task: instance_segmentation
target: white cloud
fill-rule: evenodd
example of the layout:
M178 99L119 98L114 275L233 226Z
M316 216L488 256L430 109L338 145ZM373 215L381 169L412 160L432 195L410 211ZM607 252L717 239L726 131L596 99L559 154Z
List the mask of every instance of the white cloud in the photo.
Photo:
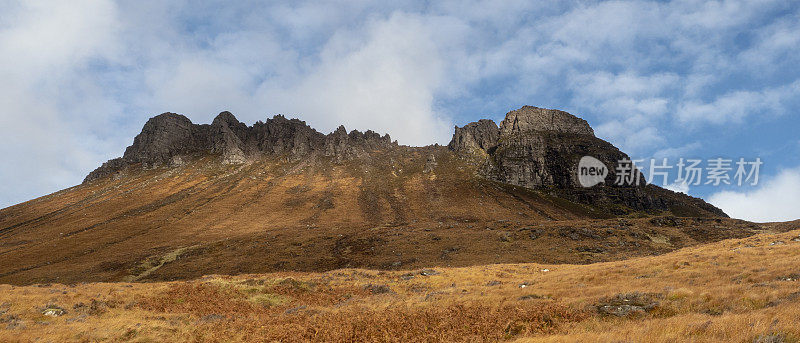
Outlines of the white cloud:
M689 101L680 106L677 113L678 119L682 122L707 122L717 124L722 124L730 122L739 123L749 116L780 115L786 112L785 102L795 100L800 94L800 81L796 81L787 85L765 89L760 91L734 91L723 95L710 102Z
M639 156L646 152L650 147L662 145L666 142L665 138L660 134L657 128L650 126L645 126L639 123L631 123L624 121L612 120L599 125L594 129L597 136L612 143L625 152L632 156Z
M87 65L97 59L116 60L119 56L119 46L113 37L118 31L116 7L108 1L77 1L71 2L27 1L11 8L0 17L0 75L4 81L0 85L0 102L3 106L0 122L0 155L5 160L0 166L0 207L13 200L17 201L45 194L75 183L84 171L97 163L98 157L93 147L98 140L89 133L103 126L110 119L104 111L113 110L116 104L105 97L102 89L93 82L94 75L86 72Z
M774 117L792 108L800 83L792 65L798 33L797 12L772 20L774 14L794 11L783 1L621 1L566 3L518 1L402 1L389 4L363 1L267 3L92 1L57 2L35 0L0 3L0 100L6 112L0 116L0 156L9 163L0 166L0 177L19 181L0 184L0 207L75 184L105 159L120 155L148 117L166 111L184 113L196 122L208 122L219 110L232 110L240 120L250 123L278 113L299 117L323 132L344 124L351 129L385 131L404 144L448 143L453 121L463 122L487 115L498 119L504 112L524 104L573 110L595 125L598 136L608 139L633 156L666 155L688 150L682 129L702 125L735 125L757 115ZM733 41L741 41L743 46L731 48Z
M184 113L196 122L205 122L220 110L231 110L241 120L252 123L278 113L305 120L313 127L326 133L343 124L349 129L371 130L390 134L402 144L423 145L435 142L445 144L449 141L452 122L449 116L434 109L434 99L437 94L458 94L462 83L444 83L446 79L470 77L452 71L446 62L456 57L443 55L443 51L453 54L455 49L446 50L464 37L468 26L450 18L423 16L397 11L387 16L374 16L367 22L354 27L345 26L331 33L315 56L301 56L298 51L289 49L270 31L245 31L220 35L200 47L178 47L168 55L146 53L142 58L147 62L143 71L146 92L137 102L150 111L146 115L166 111ZM301 6L297 8L279 7L278 13L308 13L312 9ZM291 28L306 18L284 19ZM179 46L171 43L160 43L159 46ZM325 17L331 22L336 13ZM173 35L166 34L167 39L174 39ZM168 32L176 29L167 27Z
M701 148L701 144L697 142L693 142L679 147L673 147L661 149L655 152L653 155L654 158L659 159L666 158L671 159L684 158L688 158L687 154L700 148Z
M763 70L771 70L770 66L779 65L787 65L791 67L798 61L798 57L795 52L800 42L800 16L796 15L783 20L779 20L763 29L755 32L753 39L756 43L741 54L741 60L749 65L756 66Z
M434 27L429 26L424 19L414 15L395 13L387 19L370 23L365 29L366 35L362 37L355 33L332 40L321 53L321 62L292 87L271 82L261 86L258 93L270 107L292 116L300 115L314 126L324 131L331 131L342 123L349 128L368 129L389 133L401 143L415 145L429 144L433 140L446 144L450 137L451 122L436 113L433 107L434 97L444 81L445 64L436 42L432 39ZM353 41L362 43L356 47L352 47Z
M182 113L199 122L207 122L211 116L224 110L239 112L242 106L246 106L253 101L248 95L248 88L251 77L241 68L234 65L210 58L195 56L188 56L174 63L148 69L146 82L152 96L147 100L156 112L168 111ZM247 112L255 109L246 107Z
M593 107L604 116L625 118L635 116L648 116L648 122L667 112L667 101L664 97L666 91L673 89L677 86L679 78L675 73L660 73L644 76L629 71L624 73L614 74L607 72L597 72L589 74L577 73L570 76L569 80L571 88L575 89L575 96L572 101L576 105L589 108Z
M755 189L741 192L733 191L722 191L709 196L708 202L720 208L730 216L736 218L759 222L778 221L784 221L800 219L800 168L783 170L775 178L766 180Z
M58 72L65 68L70 69L88 59L99 55L109 57L119 53L113 38L118 29L115 18L117 13L114 4L108 1L79 1L68 2L36 1L27 1L3 18L5 22L0 33L0 46L3 52L0 57L4 74L25 77L33 73L43 73Z
M600 135L611 140L629 153L636 154L662 144L666 141L652 124L668 113L669 105L666 96L667 92L675 88L679 77L671 73L660 73L644 76L629 72L614 74L608 72L574 73L569 77L569 85L574 91L574 96L571 100L572 106L595 114L602 119L609 120L597 128Z
M682 181L669 184L670 185L663 185L662 187L669 190L676 192L687 194L689 194L690 187L688 183L687 182L682 180Z

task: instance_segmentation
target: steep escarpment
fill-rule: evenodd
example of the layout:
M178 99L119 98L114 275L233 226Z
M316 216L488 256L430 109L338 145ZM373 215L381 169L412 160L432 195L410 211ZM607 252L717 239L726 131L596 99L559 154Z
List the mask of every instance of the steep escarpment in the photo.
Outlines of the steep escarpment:
M521 109L509 112L498 127L493 121L484 119L455 129L455 133L448 148L463 155L485 155L485 162L479 171L482 176L497 181L527 188L551 187L562 188L578 188L577 172L578 162L581 157L589 155L598 159L608 166L610 172L606 177L606 184L613 184L615 180L614 166L621 160L630 158L610 143L595 137L592 129L586 121L563 111L526 106Z
M494 121L487 119L482 119L477 122L470 123L462 127L455 127L453 137L448 146L451 150L461 153L483 154L487 153L490 148L494 148L498 143L500 131L498 127Z
M668 191L646 183L638 169L628 173L629 181L619 184L624 175L618 175L617 167L621 161L630 160L629 156L611 144L594 136L594 131L585 120L563 111L525 106L508 113L498 126L493 120L484 119L456 128L447 149L456 155L470 160L477 177L514 186L546 191L565 200L597 207L599 211L618 215L636 211L670 211L686 215L702 213L725 216L723 212L699 199ZM329 158L338 163L359 159L361 167L371 164L370 154L399 148L389 137L373 132L348 131L342 126L325 136L298 119L288 119L281 115L250 126L240 122L229 112L222 112L210 124L194 124L187 117L173 113L165 113L149 119L122 157L108 161L87 176L84 183L112 175L118 175L131 168L175 167L209 154L222 164L245 164L263 158L279 157L288 161L314 161L321 157ZM608 171L602 183L593 187L583 188L578 179L578 164L585 155L602 161ZM423 170L428 172L437 164L435 156L429 155ZM413 150L423 148L404 147Z
M132 145L126 149L123 157L110 160L92 172L85 178L84 183L116 173L132 165L140 165L145 168L181 165L188 158L206 153L218 155L221 163L230 164L242 163L267 155L273 156L281 155L291 160L301 159L313 154L336 157L340 159L355 156L362 156L370 151L395 145L387 134L383 136L371 131L363 133L355 130L348 134L343 125L329 135L322 134L298 119L288 119L280 114L264 122L258 121L252 127L240 122L228 111L219 114L211 124L195 124L183 115L172 113L164 113L154 117L147 121L140 134L136 136Z
M622 184L616 182L623 177L616 169L620 161L630 160L629 156L611 144L594 136L594 131L586 121L564 111L526 106L508 113L498 126L493 120L485 119L455 128L453 138L446 148L456 155L470 160L477 177L509 185L544 191L566 200L596 207L601 211L618 215L636 211L670 211L688 215L703 213L725 216L723 212L701 200L646 184L641 173L635 170L629 173L630 180ZM311 163L321 157L329 158L337 163L358 160L362 168L375 162L369 155L399 148L389 137L373 132L348 131L342 126L325 136L298 119L288 119L281 115L250 126L240 122L229 112L222 112L210 124L194 124L187 117L173 113L165 113L149 119L122 157L108 161L87 176L84 183L123 172L131 168L177 167L202 156L213 155L219 164L244 164L264 158L279 157L288 161L304 161ZM607 173L602 183L593 187L583 188L578 179L578 164L583 156L591 156L606 165ZM429 172L437 164L435 156L429 155L423 170ZM404 147L415 151L424 148Z
M577 183L575 165L581 156L590 155L609 165L627 155L595 136L586 122L563 111L526 107L508 114L499 126L487 119L456 129L449 146L408 147L392 142L388 136L339 128L328 134L319 133L300 120L278 116L247 126L225 111L208 124L196 124L180 114L164 113L149 120L121 157L107 162L88 176L83 184L0 211L0 282L14 283L189 279L209 274L234 274L279 271L319 271L350 267L396 269L523 262L586 263L662 253L704 242L749 235L760 230L759 225L725 218L723 213L706 202L650 185L613 185L613 171L602 184L586 188Z
M498 127L493 121L485 119L456 128L449 148L462 156L477 160L480 165L477 172L480 176L503 183L534 189L546 189L566 199L586 204L599 205L610 210L626 212L615 205L638 210L668 210L686 205L699 208L724 217L724 212L699 199L661 189L653 185L646 185L645 178L637 169L621 175L617 167L626 165L624 161L630 161L630 157L611 144L594 136L594 131L585 120L563 111L526 106L508 113ZM586 155L603 162L608 172L602 183L592 187L583 187L578 181L579 161Z

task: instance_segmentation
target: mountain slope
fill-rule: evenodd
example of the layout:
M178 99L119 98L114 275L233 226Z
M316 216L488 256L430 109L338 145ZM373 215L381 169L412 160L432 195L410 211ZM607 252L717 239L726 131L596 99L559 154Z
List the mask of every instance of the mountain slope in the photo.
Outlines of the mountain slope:
M339 129L328 135L320 134L300 121L279 116L249 128L224 111L209 125L198 125L177 114L164 114L151 119L122 158L111 160L90 174L83 184L0 211L0 282L13 283L187 279L211 273L233 274L287 270L319 271L347 267L402 269L429 266L456 266L508 262L585 263L661 253L697 243L752 234L760 226L725 218L722 212L698 199L647 185L575 187L573 158L590 152L605 160L628 157L609 144L594 137L590 127L564 111L560 122L551 110L525 108L509 113L510 122L483 136L480 129L458 128L450 146L407 147L392 143L388 136Z
M628 340L650 342L795 342L800 336L797 318L800 314L797 267L800 262L800 230L778 234L766 234L691 247L663 255L587 265L502 264L495 265L403 271L345 269L319 273L293 272L231 276L212 275L186 282L152 283L91 283L71 285L55 284L18 287L0 284L0 341L29 341L47 337L56 341L244 341L287 341L348 342L359 341L416 342L446 341L461 342L521 341L526 342L618 342Z

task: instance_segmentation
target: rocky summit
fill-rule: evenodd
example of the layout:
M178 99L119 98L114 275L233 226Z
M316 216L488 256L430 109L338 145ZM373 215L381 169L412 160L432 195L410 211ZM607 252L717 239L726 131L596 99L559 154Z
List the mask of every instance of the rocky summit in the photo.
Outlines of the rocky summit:
M620 205L637 210L667 210L687 202L706 211L725 216L723 212L701 200L668 192L655 186L646 185L643 176L639 174L637 185L617 185L615 168L621 160L630 160L629 156L607 142L594 136L594 131L585 120L563 111L527 106L507 113L500 126L490 119L484 119L456 128L448 147L451 152L476 164L475 174L486 179L531 189L547 189L568 200L587 204ZM86 176L84 183L120 172L135 165L145 168L177 166L192 158L206 154L218 156L218 162L225 164L242 164L266 156L280 156L289 160L314 160L319 157L331 157L339 162L365 156L372 152L397 148L397 142L392 142L388 134L382 136L372 131L360 132L356 130L349 132L342 126L326 136L297 119L286 119L282 114L250 126L240 122L229 112L221 112L210 125L192 123L187 117L173 113L164 113L150 119L122 157L110 160ZM603 162L609 170L603 185L585 189L578 184L578 161L584 156L591 156ZM428 166L436 160L427 162Z
M585 120L563 111L527 106L507 113L499 128L493 121L484 119L456 128L449 148L460 155L473 158L478 165L477 174L485 178L508 184L534 189L548 189L562 197L577 202L593 204L621 204L631 208L643 210L666 210L683 202L690 201L710 212L725 216L722 211L697 199L686 197L664 196L665 190L646 184L644 176L637 171L637 183L618 185L616 167L620 162L631 158L609 143L594 136L594 131ZM578 181L578 161L585 156L591 156L603 162L609 171L603 184L590 188L582 188Z
M629 158L609 143L595 137L592 129L586 121L563 111L526 106L521 109L509 112L498 127L493 121L485 119L468 124L461 128L456 127L454 137L449 146L454 152L484 158L479 174L487 178L514 185L530 188L538 188L551 186L564 189L580 187L577 181L577 172L578 160L584 156L592 156L601 160L609 167L610 172L606 179L606 185L615 184L614 168L620 160Z
M196 124L180 114L166 113L150 118L120 158L112 159L90 173L82 184L0 211L0 282L19 284L55 282L186 280L210 274L235 274L286 271L325 271L344 268L404 269L508 263L593 263L668 252L692 245L758 233L759 225L731 219L703 200L642 183L615 185L613 165L628 155L596 136L586 121L566 112L526 106L508 113L499 125L487 118L456 128L448 145L412 147L394 143L388 135L339 129L324 135L300 120L279 115L252 125L243 124L228 112L219 113L210 124ZM584 189L577 178L577 164L583 156L593 156L611 169L604 182Z
M486 179L531 189L548 189L564 198L581 203L609 205L618 204L636 210L667 210L686 202L723 217L723 212L699 199L673 194L657 187L646 185L644 177L640 174L635 185L616 185L616 167L619 161L630 160L629 156L607 142L594 136L594 131L586 121L564 111L527 106L508 112L499 125L487 118L455 128L451 142L447 146L451 152L476 164L475 174ZM186 117L175 113L164 113L150 119L122 157L108 161L87 176L84 183L120 172L136 164L144 168L181 165L188 159L205 154L218 155L218 162L225 164L241 164L266 156L280 156L289 160L313 160L321 156L334 158L337 162L367 156L372 152L397 148L399 144L391 141L388 134L382 136L370 130L363 133L356 130L349 132L342 126L328 135L322 134L298 119L286 119L282 114L250 126L240 122L229 112L221 112L210 125L194 124ZM600 160L608 167L609 172L603 185L585 189L578 184L578 161L584 156L591 156ZM426 170L436 159L432 155L433 161L426 161Z
M549 132L594 135L594 131L585 120L563 111L551 109L547 109L530 106L525 106L519 109L509 112L500 125L500 133L505 136L510 136L516 134L524 134L532 132Z
M388 135L381 136L373 131L362 133L356 130L347 133L343 125L329 135L324 135L311 128L303 121L296 119L286 119L283 115L278 115L264 122L257 122L252 127L240 122L228 111L219 114L210 125L193 123L183 115L172 113L164 113L150 119L144 126L141 133L135 137L133 145L127 148L123 157L110 160L92 172L85 178L84 183L113 174L131 165L139 164L146 168L175 165L183 163L184 159L200 154L207 153L220 155L222 163L244 163L264 155L286 155L292 159L299 159L311 154L321 154L339 158L357 156L374 149L384 148L394 145Z

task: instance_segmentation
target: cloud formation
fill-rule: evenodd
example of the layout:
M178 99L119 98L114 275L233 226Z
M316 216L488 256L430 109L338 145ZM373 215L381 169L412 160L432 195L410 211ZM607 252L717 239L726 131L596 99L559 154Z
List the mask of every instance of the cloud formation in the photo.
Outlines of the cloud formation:
M743 147L741 141L714 133L721 127L742 130L748 120L797 122L800 55L795 53L800 37L800 4L782 1L614 1L570 3L473 1L325 2L300 1L285 3L78 0L67 3L34 0L0 3L0 100L4 105L0 120L0 154L7 163L0 165L0 178L13 181L0 184L0 208L75 184L101 162L121 154L148 117L167 111L183 113L196 122L209 122L218 111L230 110L248 124L279 113L302 119L321 131L330 131L342 123L349 129L370 129L390 134L404 144L420 145L449 142L452 127L487 116L501 120L503 114L524 104L563 109L588 119L600 136L639 158L700 151L716 141L714 154L733 154Z
M723 191L711 195L708 200L712 204L726 211L730 217L759 222L786 221L800 219L800 211L798 207L800 203L800 168L783 170L776 177L761 184L758 188L748 191Z
M289 85L272 82L262 84L257 91L257 96L279 112L309 115L313 126L330 132L342 123L351 128L368 129L392 133L394 138L405 144L420 145L429 144L432 140L443 142L449 138L451 128L449 120L434 110L434 97L444 81L444 62L439 50L439 46L432 37L435 27L419 16L400 13L395 13L385 20L370 22L364 30L368 33L363 37L349 33L347 37L338 37L322 49L320 62L295 84Z
M41 1L30 1L8 6L0 17L0 75L4 81L0 88L0 101L3 105L0 121L0 154L4 161L0 166L0 207L76 183L76 172L96 164L99 159L94 149L104 137L99 137L92 132L93 126L83 124L91 121L100 127L112 119L104 114L117 110L117 104L108 100L92 74L87 72L87 64L97 59L115 60L120 52L115 35L118 28L115 22L116 8L111 3L101 2L56 3Z

